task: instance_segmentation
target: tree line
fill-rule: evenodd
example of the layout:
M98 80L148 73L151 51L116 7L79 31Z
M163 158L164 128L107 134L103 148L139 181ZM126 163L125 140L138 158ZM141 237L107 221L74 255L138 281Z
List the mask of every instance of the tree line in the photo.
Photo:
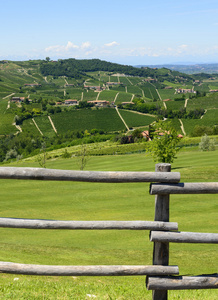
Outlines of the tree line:
M57 61L51 61L47 58L46 60L41 62L40 67L40 71L43 76L53 75L51 76L65 76L80 79L87 75L86 72L102 71L116 73L123 73L130 76L147 77L155 78L161 81L165 79L172 81L176 78L177 82L180 74L182 77L186 76L188 81L192 78L189 76L175 71L160 69L145 67L147 68L139 68L127 65L123 65L109 62L97 59L82 59L80 60L72 58L63 60L62 58Z

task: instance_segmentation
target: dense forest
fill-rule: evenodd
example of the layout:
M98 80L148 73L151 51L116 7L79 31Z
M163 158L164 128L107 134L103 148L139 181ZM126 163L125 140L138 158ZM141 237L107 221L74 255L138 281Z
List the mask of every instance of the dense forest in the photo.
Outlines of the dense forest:
M40 70L43 76L51 75L54 76L65 76L74 78L79 79L86 75L85 72L103 71L117 73L125 73L126 75L144 77L149 77L158 79L159 81L163 81L166 77L169 81L170 78L173 79L177 76L178 79L179 75L181 78L181 73L163 68L164 69L148 68L138 68L131 66L118 64L96 59L79 60L71 58L71 59L62 60L54 61L49 61L49 59L42 61L40 66ZM192 78L190 76L184 75L187 81Z

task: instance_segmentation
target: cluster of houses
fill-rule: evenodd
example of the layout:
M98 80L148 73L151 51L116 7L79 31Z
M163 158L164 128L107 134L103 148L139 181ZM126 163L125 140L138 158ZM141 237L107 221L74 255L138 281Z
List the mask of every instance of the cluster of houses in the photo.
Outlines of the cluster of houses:
M87 101L87 103L91 103L95 105L93 106L99 107L103 107L114 106L114 102L109 103L111 102L104 100L96 100L92 101ZM62 102L56 102L56 105L62 105L71 106L78 105L79 103L79 101L75 99L67 99L69 100L65 100L64 103Z
M144 138L149 141L151 141L150 135L148 130L146 130L142 132L141 133L143 137ZM165 133L161 132L157 135L161 136L159 137L164 136ZM182 134L178 134L177 137L179 138L183 138L183 135ZM168 132L167 132L168 134L170 133Z
M179 94L191 93L195 93L197 92L192 89L187 89L177 88L179 89L175 89L175 92Z
M102 86L98 85L100 86L96 86L86 85L84 82L84 88L93 90L97 92L98 92L102 91L106 89L106 86L111 87L109 86L122 85L122 83L120 82L106 82L106 85Z
M25 98L26 97L13 97L9 100L12 102L16 103L20 103L24 102Z

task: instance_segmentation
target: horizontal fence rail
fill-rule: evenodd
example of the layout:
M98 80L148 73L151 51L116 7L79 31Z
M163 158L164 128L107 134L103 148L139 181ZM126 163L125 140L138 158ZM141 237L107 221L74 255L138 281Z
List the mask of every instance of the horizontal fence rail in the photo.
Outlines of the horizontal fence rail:
M202 182L200 183L187 183L169 184L155 183L150 185L150 193L151 195L162 194L217 194L218 192L218 182Z
M179 270L178 266L169 266L169 243L207 243L218 244L218 234L212 233L178 232L178 224L174 222L169 222L169 199L170 194L218 194L218 182L198 183L179 183L180 179L180 172L171 172L171 164L157 164L155 168L156 172L109 172L87 171L59 170L52 169L30 168L0 167L0 179L42 180L61 181L104 182L106 183L155 182L150 185L150 194L155 196L155 221L71 221L49 220L6 218L0 218L0 227L13 228L40 229L67 229L90 230L114 229L127 230L150 230L150 241L154 242L153 251L153 265L149 266L117 265L77 266L18 264L20 263L0 262L0 273L20 274L27 275L64 276L132 276L147 275L146 284L148 290L153 290L152 294L153 300L168 300L167 290L202 289L213 289L218 288L218 275L214 274L197 276L174 276L179 274Z
M104 265L88 266L62 266L40 265L22 264L7 262L0 262L0 272L4 273L15 274L31 275L52 276L117 276L150 275L164 275L179 274L178 266L142 266L124 265L126 266L119 265L115 265L108 266Z
M7 218L0 218L0 227L13 228L41 229L70 229L93 230L109 229L132 230L178 230L178 223L172 222L150 221L68 221L46 220L23 219Z
M212 274L210 275L188 276L175 276L162 278L160 277L147 277L147 283L146 281L147 289L150 290L175 290L196 289L217 289L218 287L218 274Z
M184 243L207 243L218 244L218 234L214 233L208 233L188 232L168 232L152 231L150 234L150 241L155 242L165 242Z
M4 167L0 167L0 179L19 179L40 180L63 181L73 181L96 182L116 183L135 182L180 182L180 173L178 172L140 172L110 172L88 171L84 171L62 170L52 169L30 168Z

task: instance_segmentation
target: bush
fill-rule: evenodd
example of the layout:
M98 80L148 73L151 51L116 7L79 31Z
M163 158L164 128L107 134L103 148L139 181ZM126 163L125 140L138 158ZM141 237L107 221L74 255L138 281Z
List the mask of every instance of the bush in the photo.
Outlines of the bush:
M210 139L209 136L208 137L206 133L203 137L202 135L201 142L199 143L199 147L201 151L214 151L215 149L215 141L214 139Z

